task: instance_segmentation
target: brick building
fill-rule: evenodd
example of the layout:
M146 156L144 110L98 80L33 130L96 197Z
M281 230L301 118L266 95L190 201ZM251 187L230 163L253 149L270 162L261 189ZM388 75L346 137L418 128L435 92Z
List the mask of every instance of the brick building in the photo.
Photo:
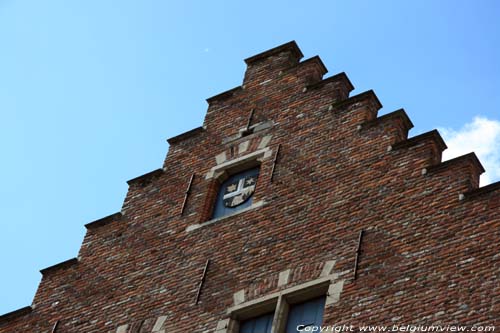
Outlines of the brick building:
M372 90L350 97L353 87L344 72L324 79L327 70L318 56L305 60L294 41L246 59L247 68L242 85L208 99L209 106L203 126L169 139L170 148L162 168L128 181L129 187L122 211L86 225L87 232L77 258L46 268L32 305L0 316L0 332L113 332L272 333L294 332L309 325L426 325L431 324L500 325L500 182L479 188L479 176L484 170L473 152L442 163L440 154L447 147L436 130L408 138L412 123L402 109L377 117L381 104Z

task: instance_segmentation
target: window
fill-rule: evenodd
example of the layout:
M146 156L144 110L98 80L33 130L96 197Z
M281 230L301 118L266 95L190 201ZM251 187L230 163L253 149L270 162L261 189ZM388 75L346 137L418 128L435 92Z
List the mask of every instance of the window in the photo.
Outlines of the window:
M269 314L261 315L261 316L247 320L241 323L239 333L271 333L272 322L274 317L274 312Z
M323 315L326 297L324 296L303 303L292 305L289 312L288 317L286 328L286 333L294 333L304 331L309 331L305 329L307 328L318 327L322 325L323 319Z
M326 297L325 295L299 303L292 304L288 304L287 301L281 302L281 308L276 309L277 312L283 314L277 318L283 318L283 322L275 322L275 328L276 332L292 333L307 332L314 331L313 328L322 326L323 320L323 314L325 306ZM271 329L274 317L274 313L270 313L254 317L240 322L240 327L238 333L271 333Z
M212 218L216 218L225 216L248 207L252 204L252 199L259 173L259 168L257 167L240 172L232 175L223 182L220 187L217 195Z
M322 328L325 309L330 308L340 300L345 280L338 277L345 272L331 272L336 261L330 260L325 262L322 272L318 278L291 285L287 289L280 288L273 293L261 295L261 297L244 300L248 289L241 289L233 294L233 306L227 309L227 318L225 315L218 323L215 333L279 333L320 332L315 328ZM279 279L278 284L283 287L291 283L282 273L293 274L291 268L279 273ZM255 286L261 286L259 280ZM249 291L254 291L251 286Z

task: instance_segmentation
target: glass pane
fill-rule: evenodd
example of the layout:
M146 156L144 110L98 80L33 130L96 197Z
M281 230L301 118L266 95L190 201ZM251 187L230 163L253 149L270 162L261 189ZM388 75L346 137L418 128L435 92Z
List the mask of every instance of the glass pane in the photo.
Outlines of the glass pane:
M324 308L326 297L322 296L323 297L318 298L302 303L291 306L288 317L288 320L286 328L286 333L295 333L300 332L298 328L302 329L306 327L318 327L322 325Z
M273 319L275 313L272 313L264 315L242 322L240 325L240 333L270 333Z

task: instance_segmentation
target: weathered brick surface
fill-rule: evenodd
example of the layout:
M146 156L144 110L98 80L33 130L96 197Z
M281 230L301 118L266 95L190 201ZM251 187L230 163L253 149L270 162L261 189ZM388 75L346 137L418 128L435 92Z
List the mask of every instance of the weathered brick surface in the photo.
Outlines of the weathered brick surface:
M441 153L445 146L436 131L408 140L407 136L411 123L402 109L377 119L377 111L381 106L373 91L349 97L352 87L344 73L322 81L326 70L318 57L299 62L302 55L293 42L247 60L248 67L242 86L210 99L204 127L172 140L163 169L131 181L122 212L88 225L78 259L46 270L31 307L0 318L0 332L50 332L58 319L57 332L146 332L163 329L167 332L214 332L219 320L227 318L226 310L233 305L233 294L243 289L247 301L318 278L326 261L335 260L334 270L345 280L339 302L325 308L325 324L429 324L500 325L500 319L500 186L495 184L477 190L482 167L473 154L441 164ZM218 184L206 175L217 165L215 156L224 152L228 161L257 151L265 135L273 135L267 146L271 154L263 158L254 203L262 201L263 205L203 227L210 214ZM238 133L246 127L253 108L252 124L269 121L273 126L238 138ZM364 230L356 280L353 273L359 230ZM210 262L198 305L194 301L207 258ZM286 286L278 287L279 273L289 269L290 273ZM180 215L191 174L195 174L184 212ZM282 145L271 182L274 158L278 145ZM187 227L197 224L201 227L188 232ZM248 147L241 153L238 147Z

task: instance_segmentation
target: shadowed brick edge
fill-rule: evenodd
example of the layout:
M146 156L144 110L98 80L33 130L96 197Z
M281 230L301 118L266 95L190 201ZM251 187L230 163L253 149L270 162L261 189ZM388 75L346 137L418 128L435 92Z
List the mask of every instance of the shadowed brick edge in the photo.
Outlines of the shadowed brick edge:
M40 273L44 276L49 273L54 272L54 271L67 268L78 263L78 259L77 258L73 258L68 260L67 260L49 267L40 270Z
M85 224L85 228L90 229L95 228L106 225L112 222L117 220L122 217L122 213L120 212L116 212L118 213L115 213L97 220L93 221L89 223Z
M236 87L221 93L208 98L206 100L209 104L213 102L213 101L220 100L228 98L232 96L238 91L244 89L240 86L238 86Z
M321 67L322 71L322 75L326 74L328 71L328 70L319 56L314 56L314 57L306 59L300 63L302 65L310 62L311 63L315 63L319 65Z
M343 101L337 103L333 105L333 108L339 108L362 101L362 100L372 98L376 104L376 106L378 109L382 108L382 105L378 98L373 90L369 90L354 96L350 97L347 99Z
M465 199L472 199L477 197L481 195L490 193L500 189L500 181L496 182L480 188L464 193L465 197Z
M127 181L127 184L132 185L132 184L140 182L145 181L153 177L161 175L164 171L160 168L150 172L137 177Z
M303 55L301 51L295 41L291 41L289 42L281 45L253 56L245 59L245 63L248 65L260 60L264 59L273 55L288 51L294 54L297 58L298 59L302 59Z
M307 88L310 89L315 89L320 88L325 85L332 82L338 81L342 81L346 85L347 89L350 93L354 88L353 84L351 82L344 71L340 73L332 76L322 80L316 83L308 85Z
M423 141L430 139L436 142L441 151L444 151L447 147L444 141L441 136L437 130L433 130L416 136L401 142L394 144L392 148L394 149L398 149L405 148L417 145Z
M428 167L427 170L429 172L437 172L441 170L448 170L451 165L456 163L460 163L462 161L470 161L478 170L481 175L483 172L484 174L485 170L475 153L469 153L464 155L463 155L443 162L433 166Z
M22 308L21 308L5 314L1 315L0 316L0 322L10 320L27 314L32 312L32 308L31 306L27 306Z
M237 92L243 89L241 85L221 93L208 98L206 100L209 104L217 100L222 100L228 98L232 96ZM325 75L328 71L326 67L319 56L315 56L311 58L310 58L299 63L296 65L301 65L309 63L309 62L318 64L320 67L323 73L321 74Z
M406 129L408 130L414 127L414 125L413 124L404 110L405 109L400 109L381 116L374 119L370 121L368 121L361 125L361 128L364 129L379 125L382 122L389 119L400 118L403 122Z
M200 126L200 127L195 128L186 132L180 134L176 136L170 138L166 141L170 144L174 144L197 135L203 132L204 132L204 128Z

